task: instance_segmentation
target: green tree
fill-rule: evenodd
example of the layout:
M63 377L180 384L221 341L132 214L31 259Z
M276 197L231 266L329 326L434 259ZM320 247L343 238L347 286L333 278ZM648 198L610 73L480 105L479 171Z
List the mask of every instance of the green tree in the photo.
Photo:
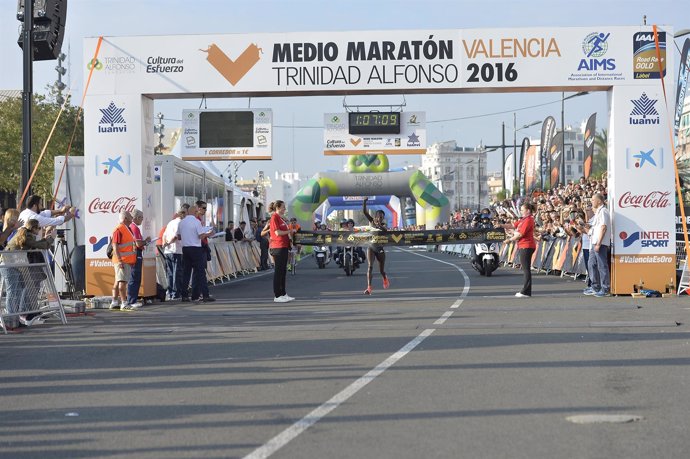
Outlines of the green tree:
M22 153L22 101L18 98L0 101L0 159L0 189L9 192L16 192L18 199L24 191L20 189ZM47 198L53 195L54 157L66 154L76 122L78 123L70 153L71 156L82 156L84 151L83 140L83 123L75 118L79 108L69 105L69 100L57 124L32 182L32 191ZM62 107L54 101L54 94L47 95L34 95L32 115L32 172L54 123Z
M600 177L607 172L608 132L606 129L602 129L601 131L595 134L594 141L594 152L593 159L592 176Z

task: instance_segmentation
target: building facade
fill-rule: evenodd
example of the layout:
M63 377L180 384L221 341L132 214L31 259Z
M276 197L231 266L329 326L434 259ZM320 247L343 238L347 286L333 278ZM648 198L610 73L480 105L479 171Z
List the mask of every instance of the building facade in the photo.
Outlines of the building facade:
M466 208L476 209L489 205L489 192L486 173L487 159L486 151L482 149L463 147L458 147L456 141L446 141L433 144L427 147L427 152L422 158L421 172L425 174L449 199L451 211Z

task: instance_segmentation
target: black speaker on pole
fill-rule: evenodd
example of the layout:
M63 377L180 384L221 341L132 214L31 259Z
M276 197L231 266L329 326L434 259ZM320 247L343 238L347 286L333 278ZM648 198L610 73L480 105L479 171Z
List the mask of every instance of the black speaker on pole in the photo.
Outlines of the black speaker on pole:
M33 61L52 60L56 59L60 53L64 35L66 20L67 0L34 0L33 28ZM23 22L24 18L24 0L18 0L18 5L17 18ZM21 34L18 40L19 46L23 48L23 42Z

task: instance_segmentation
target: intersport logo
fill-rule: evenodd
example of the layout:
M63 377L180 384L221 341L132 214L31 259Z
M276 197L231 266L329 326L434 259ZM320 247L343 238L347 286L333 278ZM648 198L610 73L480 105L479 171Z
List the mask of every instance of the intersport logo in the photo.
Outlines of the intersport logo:
M643 208L647 209L656 208L665 208L670 206L670 192L653 191L649 193L637 195L627 192L623 193L618 202L618 206L621 208Z
M110 201L104 201L97 197L90 202L88 208L88 212L91 214L101 213L112 214L117 214L124 210L131 212L135 209L137 198L135 197L120 197Z

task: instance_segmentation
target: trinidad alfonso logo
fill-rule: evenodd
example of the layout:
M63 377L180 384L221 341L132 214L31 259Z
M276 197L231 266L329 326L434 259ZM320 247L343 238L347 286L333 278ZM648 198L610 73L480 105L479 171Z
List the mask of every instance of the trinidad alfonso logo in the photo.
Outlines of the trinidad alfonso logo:
M103 116L99 122L98 131L100 133L108 133L127 132L126 121L122 115L125 109L123 108L118 108L112 101L106 109L99 109Z
M659 101L648 98L647 94L643 92L640 99L630 101L634 106L634 108L630 114L629 123L633 125L649 124L656 125L660 124L660 119L659 114L655 108L655 104Z
M216 44L211 44L207 50L201 50L207 53L207 60L231 85L235 86L254 66L260 59L260 53L263 51L255 44L251 44L234 60L227 56L224 51L219 48Z

